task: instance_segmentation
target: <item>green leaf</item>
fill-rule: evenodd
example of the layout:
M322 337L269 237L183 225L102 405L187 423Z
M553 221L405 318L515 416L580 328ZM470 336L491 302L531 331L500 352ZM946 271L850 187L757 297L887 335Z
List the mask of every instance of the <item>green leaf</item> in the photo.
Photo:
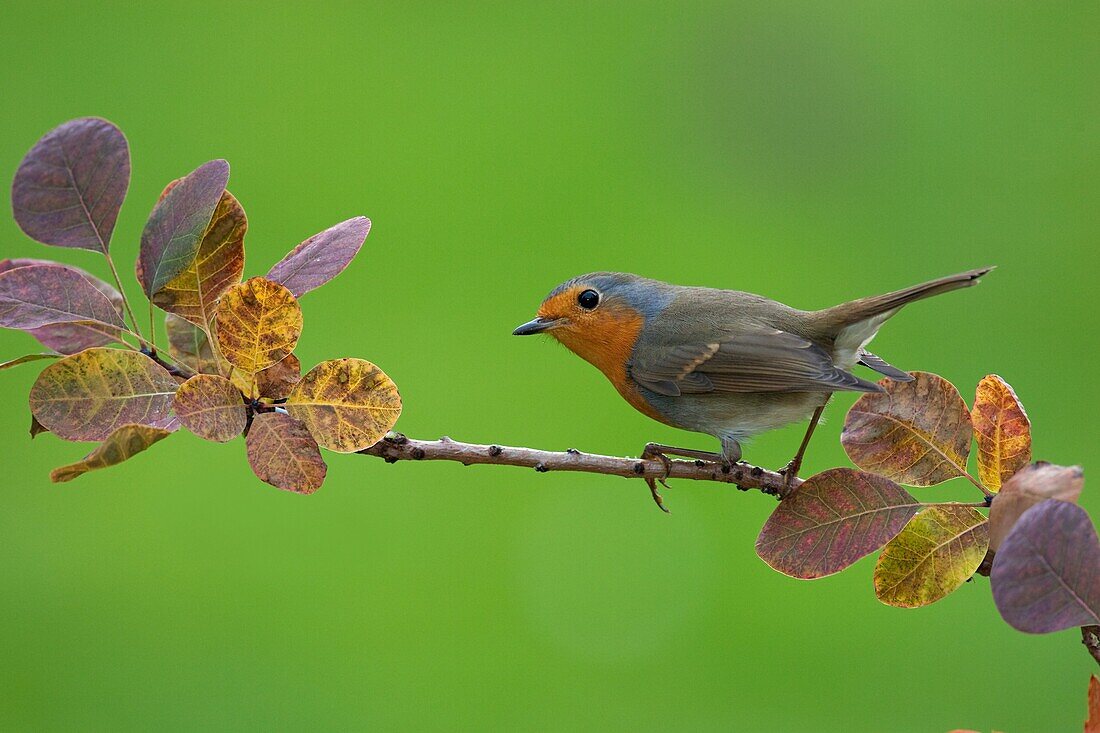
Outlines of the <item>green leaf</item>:
M884 604L901 607L919 607L938 601L955 590L974 574L984 558L989 545L988 522L982 514L970 507L932 505L918 513L895 538L888 543L880 556L874 572L875 593Z

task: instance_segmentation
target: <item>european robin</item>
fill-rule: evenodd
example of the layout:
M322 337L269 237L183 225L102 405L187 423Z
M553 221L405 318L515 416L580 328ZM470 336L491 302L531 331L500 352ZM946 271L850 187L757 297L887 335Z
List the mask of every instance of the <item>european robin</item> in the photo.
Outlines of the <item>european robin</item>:
M556 287L541 304L535 319L514 329L515 336L546 332L601 371L630 405L649 417L672 426L717 437L722 451L711 453L649 443L642 457L659 459L669 467L668 454L729 464L741 460L743 439L810 417L809 426L798 452L783 470L788 482L796 476L811 435L831 394L836 391L881 392L881 386L850 373L857 363L899 382L914 378L865 349L884 322L907 303L976 284L991 267L956 274L883 295L864 298L815 312L798 310L761 296L739 291L673 285L625 273L599 272L578 276ZM655 502L665 510L654 480L648 481Z

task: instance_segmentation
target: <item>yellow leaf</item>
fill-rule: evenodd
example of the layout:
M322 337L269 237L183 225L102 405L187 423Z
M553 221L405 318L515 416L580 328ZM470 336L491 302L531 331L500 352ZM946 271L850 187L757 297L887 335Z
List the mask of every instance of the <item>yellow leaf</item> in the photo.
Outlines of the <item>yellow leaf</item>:
M178 384L164 368L143 354L134 351L105 348L92 348L58 360L42 371L31 390L29 400L32 413L41 425L60 437L68 440L87 441L103 441L118 428L131 423L174 429L174 420L170 415L172 400Z
M988 522L984 516L973 508L954 506L930 506L916 515L897 536L885 546L874 571L875 593L884 604L901 607L917 607L927 605L941 599L956 589L972 576L984 558L989 544Z
M232 287L221 300L216 316L216 332L224 359L247 374L252 375L282 360L293 351L301 332L303 322L301 309L293 295L282 285L257 277Z
M247 219L244 210L234 196L225 190L204 233L195 256L186 269L153 294L152 301L154 305L177 315L207 331L214 316L218 301L230 287L240 282L244 264L244 238L247 227Z
M82 460L72 464L54 469L50 474L52 482L67 482L90 471L106 468L125 461L169 435L171 431L146 425L128 424L120 427L109 435L106 440Z
M350 453L369 447L377 442L394 426L401 411L401 400L396 386L390 378L375 365L365 360L347 358L322 362L309 371L293 389L286 404L287 412L303 422L320 445L336 452Z

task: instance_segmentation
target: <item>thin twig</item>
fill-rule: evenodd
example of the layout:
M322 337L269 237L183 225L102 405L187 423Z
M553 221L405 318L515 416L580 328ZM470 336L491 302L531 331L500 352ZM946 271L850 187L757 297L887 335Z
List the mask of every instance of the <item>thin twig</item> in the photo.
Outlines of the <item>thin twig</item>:
M532 468L539 472L564 471L593 473L631 478L665 478L665 466L660 460L610 456L582 453L574 449L558 452L519 447L462 443L445 438L434 441L415 440L400 434L390 434L377 444L358 453L383 458L386 462L436 460L456 461L465 465L492 464ZM783 491L784 475L744 463L738 463L727 467L720 464L702 461L673 460L666 478L697 480L734 484L742 490L756 489L778 498ZM790 481L792 490L803 482L795 477Z

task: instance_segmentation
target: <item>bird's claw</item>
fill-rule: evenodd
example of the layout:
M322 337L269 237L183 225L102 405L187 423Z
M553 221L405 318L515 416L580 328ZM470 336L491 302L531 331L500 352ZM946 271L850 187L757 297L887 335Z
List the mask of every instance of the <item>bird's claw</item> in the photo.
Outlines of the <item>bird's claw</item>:
M666 455L656 448L654 444L647 444L643 450L641 457L644 459L655 459L661 462L664 468L664 475L657 478L652 478L646 477L645 481L651 492L652 497L657 506L665 513L671 513L669 509L664 505L663 499L657 487L658 482L664 488L670 488L667 481L672 469L672 462Z

